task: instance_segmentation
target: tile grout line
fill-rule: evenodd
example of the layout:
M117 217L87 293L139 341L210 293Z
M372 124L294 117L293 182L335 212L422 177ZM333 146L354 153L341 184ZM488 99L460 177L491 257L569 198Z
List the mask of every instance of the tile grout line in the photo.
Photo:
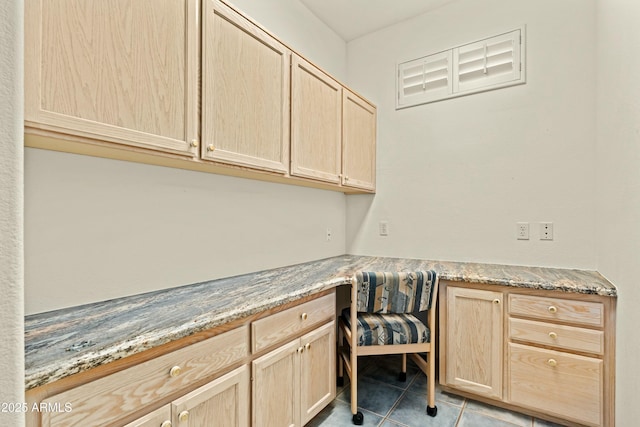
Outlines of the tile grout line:
M380 426L386 421L390 421L396 424L407 427L405 424L389 418L394 409L396 409L400 402L405 397L408 392L410 387L417 379L418 375L414 375L412 380L408 383L406 388L404 388L401 394L396 400L379 425Z
M465 398L462 404L461 409L455 422L454 427L458 427L462 419L462 417L467 405L468 399Z

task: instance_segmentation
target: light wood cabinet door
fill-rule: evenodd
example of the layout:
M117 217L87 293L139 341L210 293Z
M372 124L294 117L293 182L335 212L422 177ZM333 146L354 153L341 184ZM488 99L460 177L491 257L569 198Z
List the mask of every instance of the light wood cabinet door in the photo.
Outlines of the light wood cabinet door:
M339 184L341 169L341 143L342 89L341 85L316 67L294 54L292 64L291 111L292 128L291 143L291 174L296 176L309 178Z
M290 51L275 39L221 2L212 0L204 0L202 51L202 158L219 162L284 173L289 171L289 147Z
M375 190L376 152L376 108L347 89L343 89L343 95L342 156L342 184L346 186L368 190Z
M299 355L301 351L300 339L295 340L253 361L253 404L252 427L300 427L300 359Z
M34 0L25 2L25 26L30 30L25 33L25 126L34 128L189 156L195 155L198 126L197 117L198 95L198 0L112 0L108 1L76 0L54 1Z
M248 366L243 366L172 402L172 411L173 425L183 427L205 427L213 425L221 427L249 427L250 374Z
M301 393L302 426L310 420L335 398L336 392L335 357L335 322L331 322L306 335L301 338L301 345L304 349L301 353L302 358L301 365Z
M171 405L166 405L161 408L149 413L143 417L131 422L123 427L169 427L169 423L171 422Z
M132 422L127 424L122 427L170 427L171 417L171 405L166 405Z
M481 396L502 399L503 343L503 293L491 291L447 286L446 340L445 356L446 364L446 384Z

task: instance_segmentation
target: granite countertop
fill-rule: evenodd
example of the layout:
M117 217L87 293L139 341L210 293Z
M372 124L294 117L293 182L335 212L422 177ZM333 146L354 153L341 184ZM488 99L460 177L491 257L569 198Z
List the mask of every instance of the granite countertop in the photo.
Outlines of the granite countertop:
M595 271L455 262L445 262L410 259L343 255L337 257L148 293L29 316L25 317L25 386L28 390L69 376L247 316L347 283L354 271L386 271L434 269L442 279L618 297L616 287Z

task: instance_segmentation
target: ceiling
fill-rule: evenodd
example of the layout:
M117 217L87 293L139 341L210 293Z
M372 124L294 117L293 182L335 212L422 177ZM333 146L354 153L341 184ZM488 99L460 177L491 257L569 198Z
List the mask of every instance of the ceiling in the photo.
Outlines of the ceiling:
M347 42L361 36L439 7L454 0L340 0L299 0L305 5L322 21Z

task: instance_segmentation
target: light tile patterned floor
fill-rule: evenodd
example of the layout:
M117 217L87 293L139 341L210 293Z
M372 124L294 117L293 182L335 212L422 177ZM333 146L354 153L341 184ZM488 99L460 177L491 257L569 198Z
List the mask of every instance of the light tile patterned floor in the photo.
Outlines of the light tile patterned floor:
M437 416L432 418L426 414L426 378L416 366L409 363L406 382L397 381L397 376L400 365L399 356L372 356L359 359L359 409L364 415L364 426L397 427L423 427L427 426L442 427L558 427L558 425L521 414L442 392L438 385L436 389ZM307 427L343 427L352 425L351 421L349 384L338 389L336 399L309 423Z

